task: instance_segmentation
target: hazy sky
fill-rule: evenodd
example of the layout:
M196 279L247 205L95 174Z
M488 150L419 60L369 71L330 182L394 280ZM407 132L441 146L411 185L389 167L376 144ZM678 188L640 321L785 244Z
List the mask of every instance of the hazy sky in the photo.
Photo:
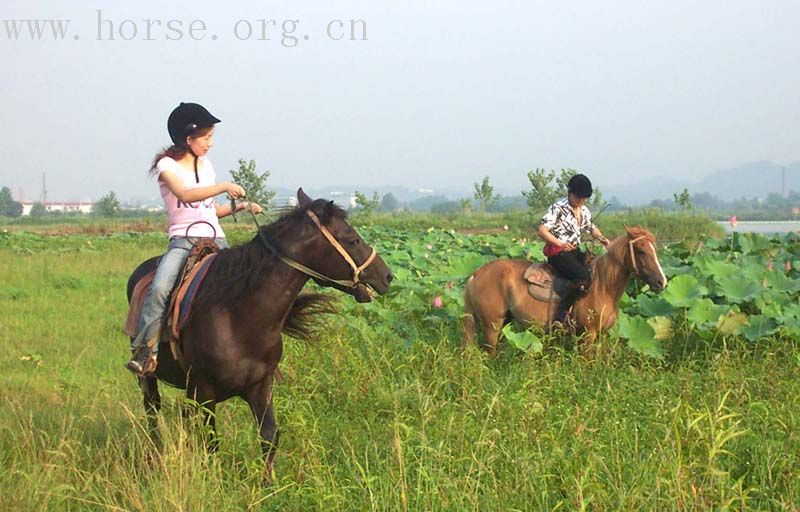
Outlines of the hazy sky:
M71 19L64 40L55 41L48 26L41 40L32 41L25 26L17 40L10 39L6 23L0 27L2 117L0 121L0 184L24 191L27 199L38 199L43 170L47 173L49 199L95 199L112 189L121 198L157 196L156 184L145 175L155 151L167 144L166 118L178 101L199 101L222 119L210 157L222 180L241 156L272 172L271 185L286 187L350 184L438 188L459 185L465 188L487 174L500 189L525 189L527 171L536 167L573 167L588 173L599 187L662 174L685 178L755 160L800 161L800 48L796 34L800 5L796 0L748 1L671 1L475 2L466 1L209 2L141 2L134 3L4 0L1 19ZM291 19L301 20L292 34L298 41L294 48L282 46L280 25ZM365 20L368 40L349 41L349 19ZM345 21L346 38L336 41L327 37L326 26L336 19ZM233 30L239 20L248 20L254 31L248 40L238 40ZM204 40L193 40L188 32L193 19L205 22ZM181 21L182 40L164 40L178 35L166 26L169 19ZM266 23L268 40L261 40L261 20L276 20L276 27ZM248 25L240 21L238 36L246 39ZM147 18L151 20L151 42L146 39ZM98 9L103 21L98 41ZM333 23L332 36L343 32ZM116 40L109 40L112 23Z

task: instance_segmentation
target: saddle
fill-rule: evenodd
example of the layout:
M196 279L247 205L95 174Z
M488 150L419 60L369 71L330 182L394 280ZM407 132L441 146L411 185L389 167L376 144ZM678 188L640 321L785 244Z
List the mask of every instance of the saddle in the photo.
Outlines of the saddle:
M528 291L531 296L537 300L544 302L555 303L560 303L568 291L570 282L557 274L554 267L547 263L532 263L524 272L523 277L528 284Z
M181 330L190 316L192 303L200 286L219 250L213 239L201 239L192 249L172 293L170 301L165 311L164 322L162 326L160 343L169 343L174 358L183 366L183 361L180 336ZM135 337L138 333L138 326L145 297L151 286L155 274L155 270L143 276L137 283L132 295L124 331L129 337Z

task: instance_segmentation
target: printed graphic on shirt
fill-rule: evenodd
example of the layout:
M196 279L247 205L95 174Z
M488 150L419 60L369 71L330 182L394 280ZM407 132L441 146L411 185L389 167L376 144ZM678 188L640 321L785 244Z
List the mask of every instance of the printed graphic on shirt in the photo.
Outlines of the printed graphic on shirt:
M195 209L202 208L216 208L215 198L209 198L205 200L201 201L191 202L185 202L180 200L176 198L177 204L177 208L191 208Z
M580 224L572 208L569 204L568 199L563 199L550 206L546 213L541 219L541 223L549 230L552 235L560 241L577 245L580 243L580 237L582 232L591 232L594 226L592 222L590 210L584 205L581 207L582 217Z

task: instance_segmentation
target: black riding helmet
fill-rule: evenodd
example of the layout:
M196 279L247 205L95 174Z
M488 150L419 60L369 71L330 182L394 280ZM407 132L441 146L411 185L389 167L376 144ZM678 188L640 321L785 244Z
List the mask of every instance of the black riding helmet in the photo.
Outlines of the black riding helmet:
M206 108L196 103L182 103L173 110L168 119L167 125L169 134L174 144L178 146L186 146L186 138L199 129L209 128L221 121L210 113Z
M196 103L187 103L181 102L171 113L168 119L167 125L169 134L174 144L179 147L188 148L186 139L198 130L211 127L222 121L213 115L204 107ZM194 170L197 183L199 183L199 177L197 165L198 156L194 154Z
M592 194L592 184L588 177L582 174L575 174L569 181L567 185L568 192L573 194L578 197L583 198L589 198Z

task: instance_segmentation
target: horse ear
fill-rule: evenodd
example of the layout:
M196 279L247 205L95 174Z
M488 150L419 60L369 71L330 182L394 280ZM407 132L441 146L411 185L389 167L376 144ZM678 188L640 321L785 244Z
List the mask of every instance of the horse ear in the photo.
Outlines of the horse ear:
M299 206L304 207L305 207L312 203L312 199L303 191L302 187L300 187L297 192L297 197Z
M323 218L322 222L327 224L335 214L336 208L333 200L326 202L323 212Z
M626 225L624 225L624 228L629 238L634 238L635 236L632 228Z

